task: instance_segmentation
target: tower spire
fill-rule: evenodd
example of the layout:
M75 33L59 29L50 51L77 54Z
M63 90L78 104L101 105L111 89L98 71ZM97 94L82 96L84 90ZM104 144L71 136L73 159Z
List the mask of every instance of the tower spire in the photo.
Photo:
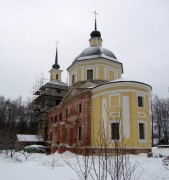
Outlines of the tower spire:
M97 14L96 10L92 13L94 13L94 19L95 23L94 26L95 24L94 29L95 30L90 33L91 38L89 39L90 45L91 47L98 46L102 46L102 40L100 31L97 30L97 18L98 12Z
M56 45L56 52L55 59L55 63L52 67L55 69L59 69L60 67L58 63L58 44L59 42L57 40Z
M95 26L94 30L97 31L97 17L98 13L96 11L96 10L93 12L95 16L94 21L95 19Z

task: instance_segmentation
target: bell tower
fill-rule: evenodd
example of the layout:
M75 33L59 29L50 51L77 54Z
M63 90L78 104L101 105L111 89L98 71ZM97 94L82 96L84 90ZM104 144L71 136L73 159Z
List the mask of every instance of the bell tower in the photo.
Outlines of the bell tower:
M50 80L57 80L61 81L61 76L62 70L60 70L60 67L58 63L58 48L56 44L56 51L55 62L52 67L53 68L49 71L50 73Z

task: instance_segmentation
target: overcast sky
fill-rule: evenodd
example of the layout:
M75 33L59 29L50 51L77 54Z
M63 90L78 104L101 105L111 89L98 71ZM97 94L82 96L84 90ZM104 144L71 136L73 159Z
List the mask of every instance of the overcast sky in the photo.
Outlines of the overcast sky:
M89 45L90 32L94 30L94 16L92 12L97 9L98 14L98 29L101 33L103 40L103 46L113 52L119 61L123 63L124 72L123 77L147 83L151 85L153 89L153 93L158 95L164 98L169 97L168 86L169 88L169 0L79 0L1 0L0 3L0 95L14 99L22 94L24 99L31 95L30 92L38 77L43 73L46 79L49 79L49 71L54 63L56 45L55 41L59 40L59 64L63 70L62 79L66 83L67 72L66 69L72 62L79 53Z

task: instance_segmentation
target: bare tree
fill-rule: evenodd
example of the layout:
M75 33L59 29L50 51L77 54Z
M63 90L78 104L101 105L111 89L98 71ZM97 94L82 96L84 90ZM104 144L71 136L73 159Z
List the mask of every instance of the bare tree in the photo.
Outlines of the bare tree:
M161 99L157 96L155 96L152 104L153 114L154 130L155 131L156 131L158 135L159 141L162 139L164 139L165 142L168 143L169 129L169 99L162 99L161 97Z
M27 152L23 150L19 152L24 156L26 161L27 161L29 157L33 154L33 152L27 153Z
M36 130L36 123L33 118L33 110L31 101L25 102L22 101L22 97L19 97L14 100L6 99L2 96L0 96L0 149L6 150L6 153L10 152L10 155L12 158L15 152L15 147L16 135L17 133L24 134L35 134Z
M99 130L96 137L93 137L92 147L85 147L85 151L86 153L81 156L76 155L76 165L74 164L69 160L65 158L63 158L66 163L76 172L80 180L86 180L90 179L97 180L107 180L108 178L112 180L118 180L122 179L127 180L131 179L132 175L134 175L134 172L137 167L137 164L131 164L129 159L129 155L126 148L127 144L126 142L125 144L125 136L124 138L122 134L120 139L119 140L120 137L119 132L123 132L118 130L114 135L114 139L111 138L110 133L110 126L104 127L104 124L100 122L100 125ZM120 124L121 120L121 116L119 116L117 120ZM111 119L111 117L109 117L109 122ZM121 114L120 111L119 114Z

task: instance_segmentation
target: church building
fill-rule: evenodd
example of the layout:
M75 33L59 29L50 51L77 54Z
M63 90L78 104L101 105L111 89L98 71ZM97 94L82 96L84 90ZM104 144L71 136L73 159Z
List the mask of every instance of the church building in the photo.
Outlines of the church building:
M101 34L97 29L97 24L95 19L94 31L91 32L89 42L89 47L85 48L74 60L67 69L69 76L69 89L59 104L50 110L48 114L48 141L51 141L51 152L53 153L57 150L62 154L66 149L75 152L79 148L79 153L83 153L83 151L86 147L91 148L95 148L96 144L104 140L106 140L110 149L114 149L113 142L117 141L120 143L125 143L126 147L130 153L149 152L151 151L151 132L150 121L149 98L152 89L150 85L140 82L122 78L123 70L123 65L110 50L102 47L102 39Z

